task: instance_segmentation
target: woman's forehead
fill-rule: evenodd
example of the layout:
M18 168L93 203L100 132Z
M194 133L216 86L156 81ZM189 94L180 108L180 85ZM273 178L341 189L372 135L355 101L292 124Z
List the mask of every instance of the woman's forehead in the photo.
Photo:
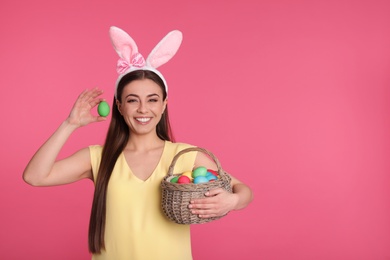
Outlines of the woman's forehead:
M158 84L153 81L149 79L143 79L141 80L135 80L129 83L124 87L123 92L124 95L134 94L139 95L146 95L157 94L161 96L162 94L162 90L161 88Z

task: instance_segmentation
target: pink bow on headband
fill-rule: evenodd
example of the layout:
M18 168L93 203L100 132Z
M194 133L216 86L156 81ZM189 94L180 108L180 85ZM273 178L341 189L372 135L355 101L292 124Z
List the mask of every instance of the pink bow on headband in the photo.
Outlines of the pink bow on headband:
M128 70L131 66L139 68L142 68L145 64L145 60L141 54L137 52L138 53L134 53L131 58L130 63L126 60L122 58L119 59L117 63L117 70L118 74L122 74Z

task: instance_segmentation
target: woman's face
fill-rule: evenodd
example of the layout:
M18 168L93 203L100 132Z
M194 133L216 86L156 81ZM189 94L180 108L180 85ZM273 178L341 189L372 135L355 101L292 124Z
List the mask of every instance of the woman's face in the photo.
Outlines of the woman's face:
M121 102L117 101L117 106L129 128L132 134L136 134L143 135L151 133L156 134L156 127L160 120L165 109L167 100L163 100L163 93L161 87L153 81L149 79L143 79L141 80L136 80L131 82L124 87L121 98Z

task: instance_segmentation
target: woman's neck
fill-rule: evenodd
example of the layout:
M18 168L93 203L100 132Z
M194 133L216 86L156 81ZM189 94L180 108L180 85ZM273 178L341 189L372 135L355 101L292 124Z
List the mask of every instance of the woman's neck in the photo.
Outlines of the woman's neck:
M130 137L125 149L133 150L134 151L146 151L155 149L160 147L164 145L165 141L161 139L156 135L135 135L131 134Z

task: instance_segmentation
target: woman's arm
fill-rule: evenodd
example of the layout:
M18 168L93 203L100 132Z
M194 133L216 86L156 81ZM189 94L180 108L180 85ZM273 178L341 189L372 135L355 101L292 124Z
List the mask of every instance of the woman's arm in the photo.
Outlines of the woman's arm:
M204 195L208 198L196 199L190 202L189 208L191 208L193 214L198 214L199 217L206 218L220 216L224 215L232 210L239 210L245 208L253 199L253 195L252 191L248 186L237 179L230 175L232 179L231 184L233 193L230 193L223 189L219 188L211 190ZM196 166L203 166L210 169L215 169L216 167L214 162L202 153L198 153L196 160Z
M29 184L35 186L49 186L65 184L86 178L92 178L92 175L90 162L89 149L85 148L62 160L56 161L57 157L59 153L71 134L78 128L93 122L104 121L106 118L93 116L90 111L102 100L97 97L102 94L102 90L96 89L92 90L86 90L80 94L73 107L69 116L59 127L47 141L39 148L26 167L23 173L23 179Z

